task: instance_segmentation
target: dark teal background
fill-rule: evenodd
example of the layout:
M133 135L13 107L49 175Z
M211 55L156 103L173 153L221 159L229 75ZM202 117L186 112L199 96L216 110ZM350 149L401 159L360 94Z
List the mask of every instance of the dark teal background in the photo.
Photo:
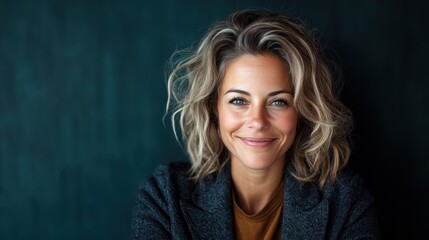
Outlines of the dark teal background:
M131 1L50 1L0 0L0 239L129 239L131 215L139 183L150 175L156 165L170 161L187 159L175 141L168 121L163 126L162 117L166 102L165 79L166 62L175 49L181 49L196 43L213 21L222 19L235 10L252 7L262 7L283 12L302 19L312 28L317 29L329 55L337 62L343 73L337 76L344 80L342 99L353 112L355 120L353 135L354 147L351 166L364 176L375 197L379 216L384 236L413 239L420 234L428 235L429 217L429 141L428 26L428 4L411 1L282 1L185 1Z

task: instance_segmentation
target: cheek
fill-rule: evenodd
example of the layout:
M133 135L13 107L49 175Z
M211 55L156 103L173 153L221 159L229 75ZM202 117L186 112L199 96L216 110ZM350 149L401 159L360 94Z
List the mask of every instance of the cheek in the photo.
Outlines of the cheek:
M285 134L290 135L293 137L295 136L298 119L297 114L295 113L291 113L284 116L283 116L276 121L277 125L276 123L277 129L278 129Z
M241 126L241 122L242 122L240 114L235 113L230 111L225 111L221 109L219 109L218 114L219 122L219 126L222 132L223 131L231 131L235 130Z

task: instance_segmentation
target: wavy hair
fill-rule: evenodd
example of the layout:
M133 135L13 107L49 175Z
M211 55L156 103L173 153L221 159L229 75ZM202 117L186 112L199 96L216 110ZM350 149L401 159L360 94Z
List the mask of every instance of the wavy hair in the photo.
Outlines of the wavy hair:
M173 55L172 60L179 55L179 61L175 62L167 83L168 97L166 113L172 112L171 118L175 135L179 139L177 129L180 128L181 135L192 163L191 171L193 179L200 180L209 175L220 170L229 159L229 155L218 133L218 124L214 111L216 104L218 90L228 64L231 60L243 55L274 54L284 61L288 69L294 90L294 104L299 116L296 139L287 153L287 159L293 167L292 175L301 182L316 182L321 189L327 181L335 180L338 173L348 162L350 151L348 137L352 122L350 112L338 99L333 89L333 80L320 44L310 31L299 21L274 12L246 10L232 14L227 20L215 23L203 38L196 49L186 53L182 51Z

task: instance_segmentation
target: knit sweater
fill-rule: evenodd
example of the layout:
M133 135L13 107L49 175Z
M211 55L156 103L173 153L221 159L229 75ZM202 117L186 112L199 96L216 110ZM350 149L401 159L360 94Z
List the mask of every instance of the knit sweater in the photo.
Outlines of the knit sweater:
M139 191L137 204L134 211L132 227L134 239L234 239L233 211L231 198L232 186L229 167L225 167L215 175L205 178L200 184L189 178L190 163L170 163L159 167L155 170L154 175L142 184ZM379 239L379 230L376 218L373 198L366 188L362 179L357 175L349 171L341 172L335 182L327 183L321 192L316 184L299 182L292 175L289 167L284 176L285 181L283 210L281 222L282 230L282 239Z

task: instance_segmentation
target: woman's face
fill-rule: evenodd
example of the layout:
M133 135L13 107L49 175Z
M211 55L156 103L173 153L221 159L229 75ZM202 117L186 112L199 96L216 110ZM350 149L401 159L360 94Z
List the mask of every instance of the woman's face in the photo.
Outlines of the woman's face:
M243 55L231 61L226 69L224 77L220 86L216 112L219 122L220 135L224 144L230 153L232 164L240 166L246 169L261 170L284 166L284 159L295 138L298 116L293 104L293 88L290 81L287 69L282 61L276 55L265 54L263 55Z

